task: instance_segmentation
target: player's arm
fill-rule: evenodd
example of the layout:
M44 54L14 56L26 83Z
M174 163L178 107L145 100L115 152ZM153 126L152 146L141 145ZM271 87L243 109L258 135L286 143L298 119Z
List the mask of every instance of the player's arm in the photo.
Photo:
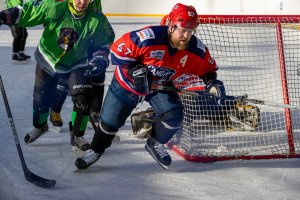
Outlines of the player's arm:
M147 66L142 63L143 50L142 49L143 43L146 39L144 31L149 31L149 29L141 29L143 30L135 31L131 32L124 35L121 38L114 42L111 48L111 60L113 65L117 65L118 76L124 77L129 80L130 80L131 84L127 83L125 87L136 94L141 95L146 94L150 92L151 82L152 77L149 71Z
M114 40L115 36L115 34L110 24L105 16L101 14L101 21L99 20L97 24L95 26L97 27L94 32L88 52L89 62L89 69L85 71L85 76L91 78L99 75L104 72L109 65L109 59L110 47Z
M0 22L1 24L10 25L18 24L19 26L26 27L37 26L35 25L43 24L45 20L45 16L47 12L47 1L42 1L38 2L34 1L28 1L21 6L19 5L15 7L9 8L1 11L0 14Z
M138 48L131 39L131 36L130 38L131 33L127 33L113 43L111 47L111 61L113 65L122 66L128 66L134 63L137 63L138 61Z
M205 54L203 59L203 63L206 67L207 69L206 73L205 73L199 77L204 81L204 82L206 85L206 90L207 92L215 94L217 97L221 97L222 98L226 96L226 93L224 85L222 81L218 80L217 73L218 67L215 61L211 56L209 51L206 46L205 49Z

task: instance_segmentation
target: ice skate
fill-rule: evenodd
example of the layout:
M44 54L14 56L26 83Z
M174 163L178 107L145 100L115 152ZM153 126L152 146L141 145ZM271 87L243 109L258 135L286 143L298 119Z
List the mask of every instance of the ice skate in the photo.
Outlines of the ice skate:
M30 61L31 60L31 56L28 55L23 52L25 51L20 51L19 54L21 57L25 58L26 61Z
M170 166L172 161L171 157L166 150L163 144L161 144L154 139L155 138L150 137L147 141L145 148L153 158L157 161L159 165L165 169L168 169L168 166Z
M51 128L57 132L61 132L61 129L63 125L63 123L60 113L58 113L52 110L50 110L49 121L51 124Z
M13 53L12 58L12 63L15 64L27 64L28 62L26 58L24 57L19 53Z
M102 153L96 153L91 149L90 149L86 151L84 155L76 159L75 164L78 169L84 169L88 168L88 167L96 162L102 155Z
M70 121L69 125L71 140L70 142L72 147L72 150L77 153L83 153L87 150L90 149L90 145L88 141L82 136L78 137L74 136L72 130L72 124Z
M25 143L28 144L33 142L42 135L46 132L48 131L48 126L47 124L45 125L41 128L40 129L36 128L33 129L33 130L26 134L26 136L24 138Z

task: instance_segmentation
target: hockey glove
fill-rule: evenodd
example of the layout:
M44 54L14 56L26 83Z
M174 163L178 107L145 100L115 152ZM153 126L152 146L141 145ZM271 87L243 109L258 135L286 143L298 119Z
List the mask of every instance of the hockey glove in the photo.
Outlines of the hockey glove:
M87 78L91 78L96 77L103 73L109 65L109 59L107 57L100 55L96 55L98 56L94 56L89 62L89 69L85 71L84 76Z
M150 92L151 80L151 74L148 69L147 66L140 64L136 64L136 65L129 68L128 71L128 76L133 79L133 84L135 91L142 94L146 94Z
M206 91L209 93L213 94L218 98L214 98L216 102L216 104L221 105L223 105L225 100L226 94L225 88L223 82L219 80L212 80L211 82L210 80L206 86Z

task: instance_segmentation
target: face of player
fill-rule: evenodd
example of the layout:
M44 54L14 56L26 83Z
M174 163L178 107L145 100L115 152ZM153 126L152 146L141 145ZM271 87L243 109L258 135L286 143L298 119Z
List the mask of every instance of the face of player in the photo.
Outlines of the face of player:
M189 29L177 26L173 26L175 27L171 27L170 34L170 42L171 42L173 47L179 49L177 50L182 50L186 49L190 40L192 35L194 34L195 30L193 29Z
M90 2L90 0L73 0L73 4L75 9L76 9L77 12L84 12L87 8Z

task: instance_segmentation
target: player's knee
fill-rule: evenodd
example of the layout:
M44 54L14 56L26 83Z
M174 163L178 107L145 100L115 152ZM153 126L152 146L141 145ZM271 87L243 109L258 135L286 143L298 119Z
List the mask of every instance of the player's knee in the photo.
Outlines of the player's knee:
M89 97L88 95L84 93L79 93L81 94L77 94L72 96L72 100L74 105L74 111L82 114L88 115L89 113Z
M181 109L177 109L168 112L162 115L158 121L154 124L154 128L152 133L152 137L153 137L159 142L163 144L167 143L174 135L180 127L183 120L183 112Z

